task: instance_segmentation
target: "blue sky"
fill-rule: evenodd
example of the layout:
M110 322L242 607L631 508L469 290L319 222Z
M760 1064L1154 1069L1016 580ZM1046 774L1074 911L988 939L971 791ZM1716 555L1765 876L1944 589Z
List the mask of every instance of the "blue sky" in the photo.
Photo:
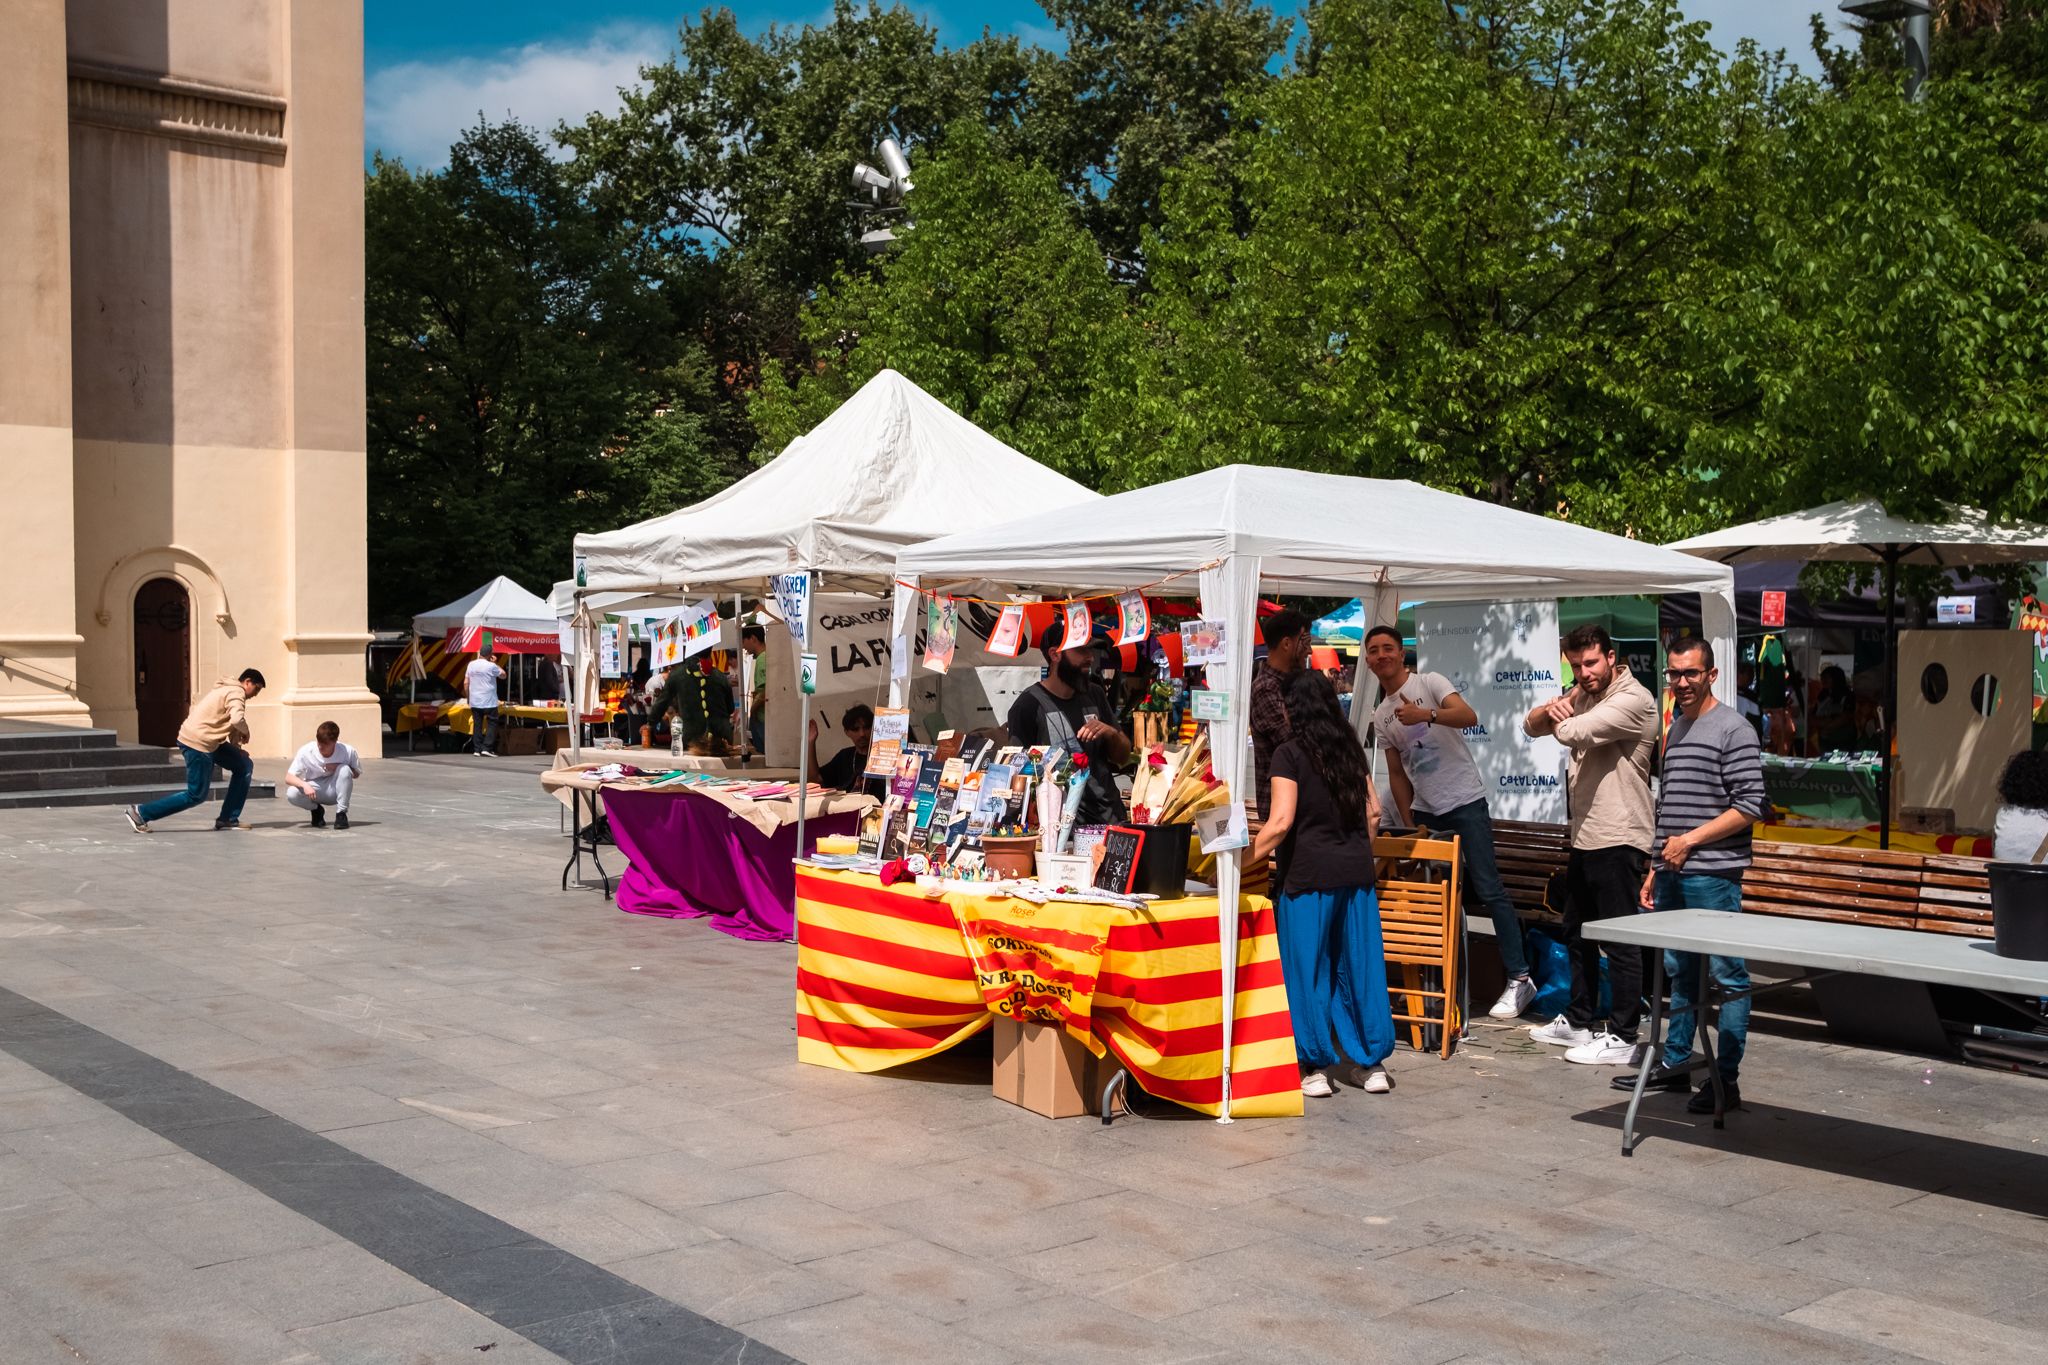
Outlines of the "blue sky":
M554 0L365 0L367 146L427 167L440 164L452 139L482 112L496 119L512 114L544 130L617 103L617 89L634 81L638 67L669 54L680 19L700 12L704 5L645 0L588 0L581 5ZM1715 40L1729 47L1740 37L1753 37L1810 64L1806 14L1815 10L1834 13L1834 0L1679 0L1688 15L1711 22ZM926 0L918 6L949 45L970 40L986 28L1048 43L1055 36L1034 0ZM776 23L801 23L829 16L830 0L734 0L731 6L750 30Z

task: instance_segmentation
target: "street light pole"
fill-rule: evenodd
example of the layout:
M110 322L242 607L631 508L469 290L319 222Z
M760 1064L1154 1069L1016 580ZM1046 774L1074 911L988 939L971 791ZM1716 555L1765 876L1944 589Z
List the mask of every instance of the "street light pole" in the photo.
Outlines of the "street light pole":
M1843 12L1871 22L1901 22L1902 53L1906 70L1905 95L1908 101L1916 102L1923 97L1923 89L1930 67L1932 0L1842 0L1838 8Z

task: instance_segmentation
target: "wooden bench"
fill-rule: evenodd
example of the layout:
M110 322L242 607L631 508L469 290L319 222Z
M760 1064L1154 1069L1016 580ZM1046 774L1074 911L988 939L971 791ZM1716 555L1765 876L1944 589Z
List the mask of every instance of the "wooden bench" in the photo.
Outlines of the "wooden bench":
M1981 937L1992 936L1987 862L1974 858L1757 840L1753 864L1743 881L1743 911L1752 913ZM1511 899L1525 918L1554 922L1559 917L1544 904L1550 876L1563 870L1569 850L1564 826L1501 821L1495 824L1496 855Z

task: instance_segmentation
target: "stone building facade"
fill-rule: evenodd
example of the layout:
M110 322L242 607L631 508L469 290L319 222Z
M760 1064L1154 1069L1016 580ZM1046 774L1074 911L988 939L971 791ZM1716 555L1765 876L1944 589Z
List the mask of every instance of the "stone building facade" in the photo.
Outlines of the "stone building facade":
M0 512L0 718L110 727L127 739L168 743L193 692L253 665L271 682L252 710L253 751L285 755L330 717L359 742L376 734L376 705L364 682L366 603L361 0L0 0Z

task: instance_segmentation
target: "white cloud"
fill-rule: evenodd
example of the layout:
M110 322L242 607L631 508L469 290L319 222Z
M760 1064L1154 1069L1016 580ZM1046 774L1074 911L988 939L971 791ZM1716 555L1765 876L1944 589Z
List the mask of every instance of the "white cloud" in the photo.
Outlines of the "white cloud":
M545 134L561 121L580 122L589 112L617 107L619 88L637 85L640 67L663 60L671 50L673 34L653 27L610 26L576 44L536 43L484 57L461 57L444 62L404 61L369 73L365 84L365 132L367 148L426 169L444 165L450 145L482 116L494 122L513 117Z

